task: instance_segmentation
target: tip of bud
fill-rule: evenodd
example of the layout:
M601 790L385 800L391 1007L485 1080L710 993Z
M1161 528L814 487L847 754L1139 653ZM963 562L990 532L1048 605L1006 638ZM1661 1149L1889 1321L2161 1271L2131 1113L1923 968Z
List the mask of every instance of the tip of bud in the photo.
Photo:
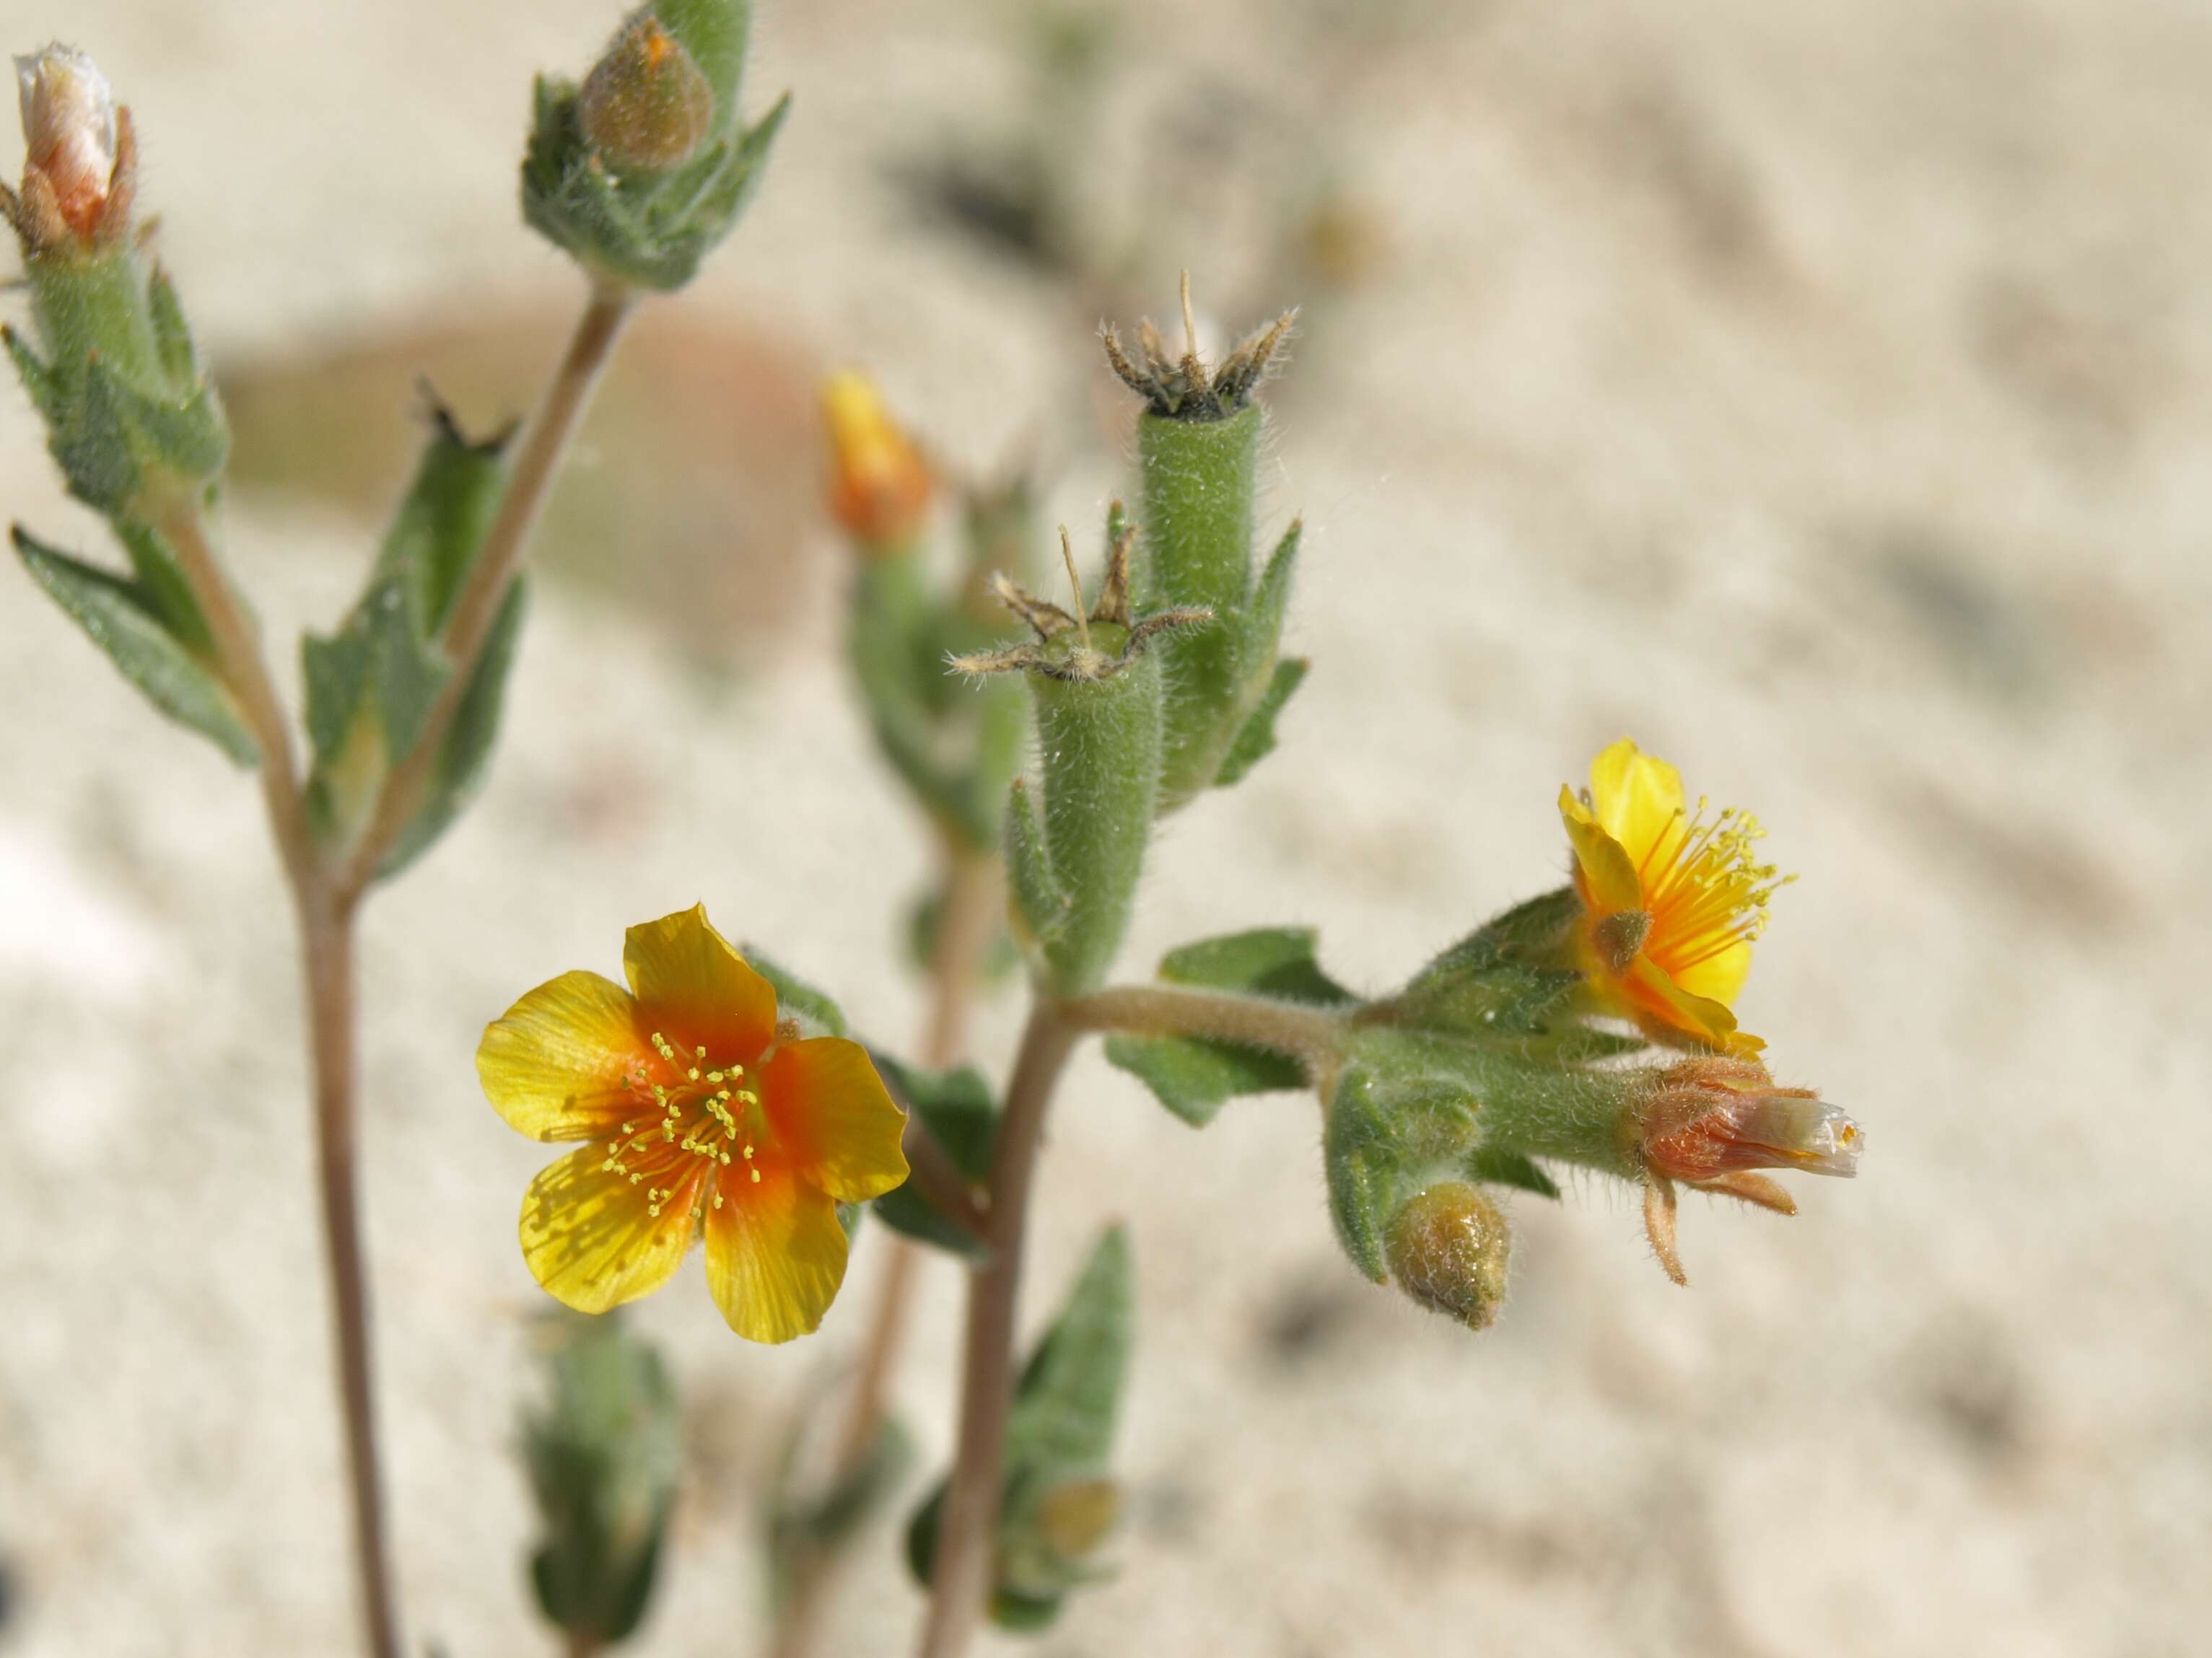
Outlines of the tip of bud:
M1454 1181L1429 1187L1406 1203L1391 1221L1386 1250L1392 1276L1402 1291L1418 1304L1479 1331L1493 1324L1506 1297L1510 1236L1502 1213L1474 1185Z
M27 241L41 246L71 236L100 240L112 229L110 203L120 197L127 207L125 127L108 81L88 54L54 42L35 53L14 58L26 156L20 229Z
M691 54L649 11L629 22L586 77L578 94L578 117L585 137L595 150L621 170L636 172L667 172L694 158L706 140L714 122L714 95L711 83Z
M830 508L838 524L869 549L890 550L904 544L921 529L933 489L933 479L922 457L890 415L873 382L866 374L849 369L833 374L823 384L821 400L831 450Z

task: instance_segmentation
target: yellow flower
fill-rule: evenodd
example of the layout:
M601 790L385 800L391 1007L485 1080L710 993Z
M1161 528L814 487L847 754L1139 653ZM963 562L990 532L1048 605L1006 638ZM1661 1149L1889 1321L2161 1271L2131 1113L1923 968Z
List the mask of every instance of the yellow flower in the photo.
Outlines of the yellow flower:
M1736 1054L1754 1054L1765 1044L1737 1029L1731 1006L1750 969L1751 942L1763 928L1771 893L1784 882L1772 865L1758 864L1752 847L1765 833L1755 817L1732 806L1709 818L1703 799L1691 813L1677 770L1623 738L1593 761L1590 787L1579 797L1563 786L1559 805L1576 859L1575 881L1588 914L1583 938L1585 970L1601 994L1662 1041L1683 1038Z
M900 1145L904 1121L860 1044L838 1037L798 1038L793 1024L779 1025L775 990L713 928L702 905L628 930L623 954L629 991L586 970L567 973L530 992L486 1029L477 1058L485 1096L511 1127L538 1140L590 1142L540 1173L525 1197L519 1232L526 1264L545 1291L576 1310L598 1314L660 1288L703 1231L709 1289L732 1329L750 1340L781 1343L816 1329L843 1278L848 1247L836 1206L872 1199L901 1185L908 1172Z
M896 551L920 530L934 485L931 472L918 451L889 414L873 382L858 371L847 370L833 374L823 387L822 400L831 446L830 507L836 520L872 552Z

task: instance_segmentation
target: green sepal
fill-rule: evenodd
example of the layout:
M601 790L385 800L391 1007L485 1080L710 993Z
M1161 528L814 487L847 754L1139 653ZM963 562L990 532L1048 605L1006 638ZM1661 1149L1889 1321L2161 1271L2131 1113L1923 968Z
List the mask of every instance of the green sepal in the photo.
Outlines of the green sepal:
M1481 1112L1473 1092L1454 1079L1438 1076L1389 1077L1358 1065L1346 1067L1330 1103L1323 1141L1332 1214L1346 1254L1359 1270L1378 1284L1389 1278L1386 1250L1389 1224L1404 1202L1443 1169L1458 1164L1478 1148Z
M132 246L121 244L88 258L51 255L27 258L24 273L45 356L42 361L11 334L8 348L47 427L50 448L73 494L110 517L143 510L149 487L158 483L179 495L194 494L220 475L228 452L228 429L213 388L201 379L180 309L167 279Z
M527 600L527 581L519 576L511 582L487 635L475 670L441 745L424 802L398 835L376 872L380 881L398 872L431 846L469 805L481 787L496 739L507 680L518 649Z
M1477 1181L1511 1187L1556 1200L1563 1196L1559 1187L1538 1163L1526 1155L1501 1147L1481 1147L1471 1154L1463 1165L1468 1175Z
M153 704L167 716L207 736L241 766L256 764L258 750L232 698L207 662L179 641L164 614L165 598L143 580L127 580L97 568L42 544L19 525L12 531L13 544L32 576ZM143 542L133 552L151 552L151 545Z
M1107 1060L1142 1080L1165 1108L1192 1127L1203 1127L1235 1096L1302 1088L1307 1081L1303 1065L1290 1056L1243 1044L1200 1038L1114 1035L1103 1044ZM1340 1007L1356 1006L1358 999L1319 969L1316 955L1317 935L1311 928L1261 929L1204 940L1181 947L1162 959L1158 975L1166 982L1271 996L1307 1005Z
M1581 900L1573 888L1564 888L1522 903L1493 920L1430 962L1389 1004L1397 1023L1534 1055L1588 1059L1622 1049L1612 1048L1613 1037L1582 1023L1583 975L1575 953L1574 932L1582 914Z
M1162 673L1156 641L1100 675L1061 677L1043 670L1024 675L1035 712L1038 760L1042 779L1042 839L1052 878L1066 896L1058 924L1048 934L1039 930L1047 985L1060 996L1084 994L1102 984L1127 932L1158 805L1162 760ZM1089 627L1097 653L1113 658L1126 637L1120 626L1093 619ZM1044 652L1079 650L1073 635L1064 632Z
M1031 958L1036 970L1042 971L1042 953L1057 938L1068 913L1071 900L1054 873L1030 793L1024 782L1018 779L1008 791L1004 840L1011 898L1010 916L1017 929L1017 942Z
M780 1017L796 1017L805 1035L849 1036L848 1023L837 1002L810 982L793 974L748 942L741 946L739 953L775 990Z
M1305 677L1310 665L1307 659L1291 658L1278 660L1265 690L1231 743L1214 780L1217 787L1234 785L1276 746L1275 724L1279 713Z
M704 76L714 94L715 116L712 131L720 137L735 127L751 20L751 0L653 0L652 13L681 45Z
M1066 1592L1103 1576L1090 1556L1103 1540L1103 1528L1089 1527L1074 1538L1053 1523L1055 1496L1072 1488L1103 1485L1133 1343L1135 1278L1126 1230L1117 1224L1104 1233L1059 1315L1024 1368L1006 1426L1005 1479L990 1608L993 1621L1009 1630L1034 1632L1057 1618ZM945 1487L942 1481L915 1513L907 1533L907 1560L918 1582L927 1586L933 1566Z
M629 284L667 292L690 282L705 256L729 234L748 204L790 105L787 93L754 127L740 131L730 125L694 159L665 173L623 174L609 167L585 138L578 117L576 88L567 82L541 76L535 87L533 125L521 174L523 213L526 222L594 271Z

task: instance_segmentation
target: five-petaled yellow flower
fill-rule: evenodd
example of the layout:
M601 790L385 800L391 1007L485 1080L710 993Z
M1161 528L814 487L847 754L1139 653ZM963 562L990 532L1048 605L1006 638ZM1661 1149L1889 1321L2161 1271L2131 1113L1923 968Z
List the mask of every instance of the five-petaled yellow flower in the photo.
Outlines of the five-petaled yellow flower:
M539 1140L588 1143L539 1174L526 1195L519 1230L526 1264L546 1291L577 1310L597 1314L659 1288L703 1232L709 1289L732 1330L751 1340L780 1343L815 1330L840 1286L848 1248L836 1206L876 1198L902 1183L908 1170L900 1145L904 1121L860 1045L839 1037L800 1038L793 1023L779 1024L775 990L711 926L701 906L629 929L623 950L629 991L590 971L570 971L530 992L485 1030L477 1061L486 1097L513 1127Z
M1703 799L1690 811L1677 770L1623 738L1593 761L1590 787L1580 796L1563 786L1559 804L1576 859L1575 882L1587 910L1583 938L1586 970L1602 996L1662 1041L1683 1039L1736 1054L1754 1054L1765 1044L1739 1029L1730 1006L1750 970L1751 942L1764 926L1770 895L1784 882L1772 865L1758 863L1752 847L1765 833L1755 817L1732 806L1708 817Z

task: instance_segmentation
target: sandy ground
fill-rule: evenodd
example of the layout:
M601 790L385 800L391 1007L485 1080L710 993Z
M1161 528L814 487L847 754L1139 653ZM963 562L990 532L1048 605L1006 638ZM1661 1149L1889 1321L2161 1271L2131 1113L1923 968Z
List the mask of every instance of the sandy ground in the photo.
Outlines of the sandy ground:
M1036 1286L1063 1284L1105 1216L1132 1221L1143 1279L1143 1353L1123 1442L1133 1506L1120 1570L1036 1648L1043 1654L2076 1655L2155 1658L2202 1649L2212 1525L2212 1258L2201 1248L2212 1078L2201 998L2212 628L2212 319L2200 274L2212 252L2212 14L2160 2L1926 4L1169 7L1128 11L1106 118L1133 149L1175 109L1235 85L1320 146L1380 232L1374 273L1310 311L1298 365L1278 389L1268 507L1314 532L1294 631L1317 664L1273 760L1165 834L1127 967L1191 936L1275 920L1314 922L1343 976L1376 987L1563 867L1553 794L1623 730L1768 820L1790 889L1742 1005L1784 1072L1851 1104L1870 1130L1863 1178L1804 1191L1796 1221L1689 1206L1686 1294L1654 1270L1621 1190L1519 1203L1515 1301L1499 1329L1474 1339L1356 1280L1328 1236L1309 1101L1248 1101L1195 1137L1091 1056L1070 1078L1048 1157ZM0 1650L55 1658L345 1651L348 1598L289 936L252 792L209 748L167 734L17 575L0 574L0 1539L17 1602ZM616 548L598 586L549 587L524 650L500 769L475 815L372 913L366 969L367 1174L400 1559L413 1625L458 1658L535 1649L519 1562L529 1521L511 1447L532 1305L510 1218L540 1155L484 1108L468 1060L483 1021L558 969L616 966L622 926L693 902L837 989L870 1031L911 1030L918 996L884 944L923 867L920 838L874 762L835 660L835 549L814 525L775 616L714 659L617 593L654 546ZM528 70L583 60L610 20L585 0L349 8L21 3L6 14L14 46L64 27L105 61L139 112L168 257L216 357L264 364L368 335L562 303L566 275L514 224L510 173ZM984 133L1019 91L1005 10L825 3L768 16L754 83L803 100L760 206L686 313L822 359L864 359L951 454L980 466L1042 429L1061 514L1088 527L1118 476L1086 289L917 225L884 169L935 136ZM871 1259L816 1343L768 1352L729 1339L693 1271L642 1309L691 1402L700 1472L647 1650L742 1652L761 1608L745 1491L788 1415L853 1350ZM362 530L340 507L246 496L232 537L276 639L338 610L358 573ZM1164 312L1177 262L1254 309L1284 303L1263 240L1231 211L1121 280ZM0 404L0 491L9 515L85 541L15 393ZM947 1437L956 1284L938 1268L902 1398L933 1457ZM856 1581L835 1649L898 1651L917 1606L884 1540ZM1016 1010L995 1006L981 1050L1003 1060Z

